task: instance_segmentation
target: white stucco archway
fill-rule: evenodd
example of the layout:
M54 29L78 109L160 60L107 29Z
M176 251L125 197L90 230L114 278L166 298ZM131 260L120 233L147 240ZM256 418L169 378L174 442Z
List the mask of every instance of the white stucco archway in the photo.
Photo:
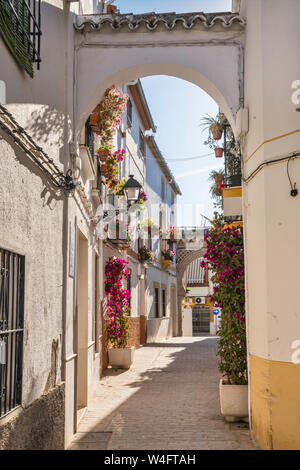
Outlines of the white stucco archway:
M175 17L175 26L170 25L169 19L162 19L155 31L148 20L137 28L131 16L121 17L121 27L103 25L103 15L79 16L75 25L74 96L74 134L76 138L90 113L102 98L105 90L113 84L118 86L136 79L152 75L167 75L186 80L200 87L213 98L227 117L235 132L235 116L239 108L243 106L243 38L245 25L242 19L233 15L229 18L225 14L217 16L215 24L203 15L195 15L195 20L189 19L188 25L176 23L180 18Z

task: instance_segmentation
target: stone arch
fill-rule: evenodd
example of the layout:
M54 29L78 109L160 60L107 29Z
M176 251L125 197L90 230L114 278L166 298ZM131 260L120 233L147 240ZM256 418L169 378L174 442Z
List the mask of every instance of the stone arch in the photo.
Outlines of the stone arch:
M182 302L185 296L185 291L183 283L183 279L185 272L188 267L190 263L203 256L207 248L204 247L198 250L190 250L183 248L178 248L177 263L177 291L178 323L178 332L179 336L182 336Z
M165 26L152 28L152 24L142 25L143 21L138 25L129 15L122 19L123 26L117 27L115 22L109 26L102 24L108 21L97 15L87 16L78 17L75 29L74 75L74 105L73 118L75 139L78 135L89 114L101 99L106 89L113 84L120 85L136 79L154 75L167 75L186 80L200 87L213 98L227 117L235 133L235 116L239 108L243 106L243 43L245 22L236 15L229 16L219 15L213 19L206 18L204 14L189 18L187 25L185 19L175 17L176 22L165 30Z

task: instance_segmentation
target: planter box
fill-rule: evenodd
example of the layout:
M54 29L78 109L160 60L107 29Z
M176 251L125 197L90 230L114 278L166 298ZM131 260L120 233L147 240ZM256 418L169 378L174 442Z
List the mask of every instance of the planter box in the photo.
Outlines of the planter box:
M109 364L114 368L129 369L133 363L135 347L128 347L126 348L115 349L113 348L108 350L109 360Z
M219 386L220 397L221 413L225 420L229 422L233 422L242 420L244 421L248 421L248 385L224 385L221 378Z

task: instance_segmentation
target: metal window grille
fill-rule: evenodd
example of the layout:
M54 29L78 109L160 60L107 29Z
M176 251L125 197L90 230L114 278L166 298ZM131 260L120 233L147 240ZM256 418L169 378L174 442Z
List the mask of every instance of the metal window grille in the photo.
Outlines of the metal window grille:
M0 248L0 417L6 414L17 406L21 404L22 392L22 367L23 345L24 313L24 285L25 257L1 248Z
M40 0L1 0L0 5L0 33L7 46L21 67L31 76L33 76L33 64L36 63L39 70L41 59L40 51L41 25Z

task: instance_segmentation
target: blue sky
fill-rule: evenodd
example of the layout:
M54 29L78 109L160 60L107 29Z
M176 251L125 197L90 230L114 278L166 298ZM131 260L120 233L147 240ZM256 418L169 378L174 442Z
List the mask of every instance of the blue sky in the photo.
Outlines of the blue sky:
M157 13L162 12L176 12L178 13L204 11L202 12L230 11L232 0L116 0L115 4L121 13L142 13L156 11Z
M208 180L210 170L222 168L224 159L216 159L214 155L196 160L188 160L187 158L208 154L212 151L203 143L207 135L203 133L199 125L201 119L205 114L216 115L218 111L218 105L203 90L191 83L172 77L160 76L142 78L142 83L150 109L157 127L156 140L176 179L182 191L182 197L178 198L179 206L179 225L198 225L201 221L200 212L210 218L214 213L213 202L209 195L210 184ZM116 0L115 3L122 13L138 13L155 11L160 12L195 12L231 11L231 0ZM180 158L182 161L173 161Z

